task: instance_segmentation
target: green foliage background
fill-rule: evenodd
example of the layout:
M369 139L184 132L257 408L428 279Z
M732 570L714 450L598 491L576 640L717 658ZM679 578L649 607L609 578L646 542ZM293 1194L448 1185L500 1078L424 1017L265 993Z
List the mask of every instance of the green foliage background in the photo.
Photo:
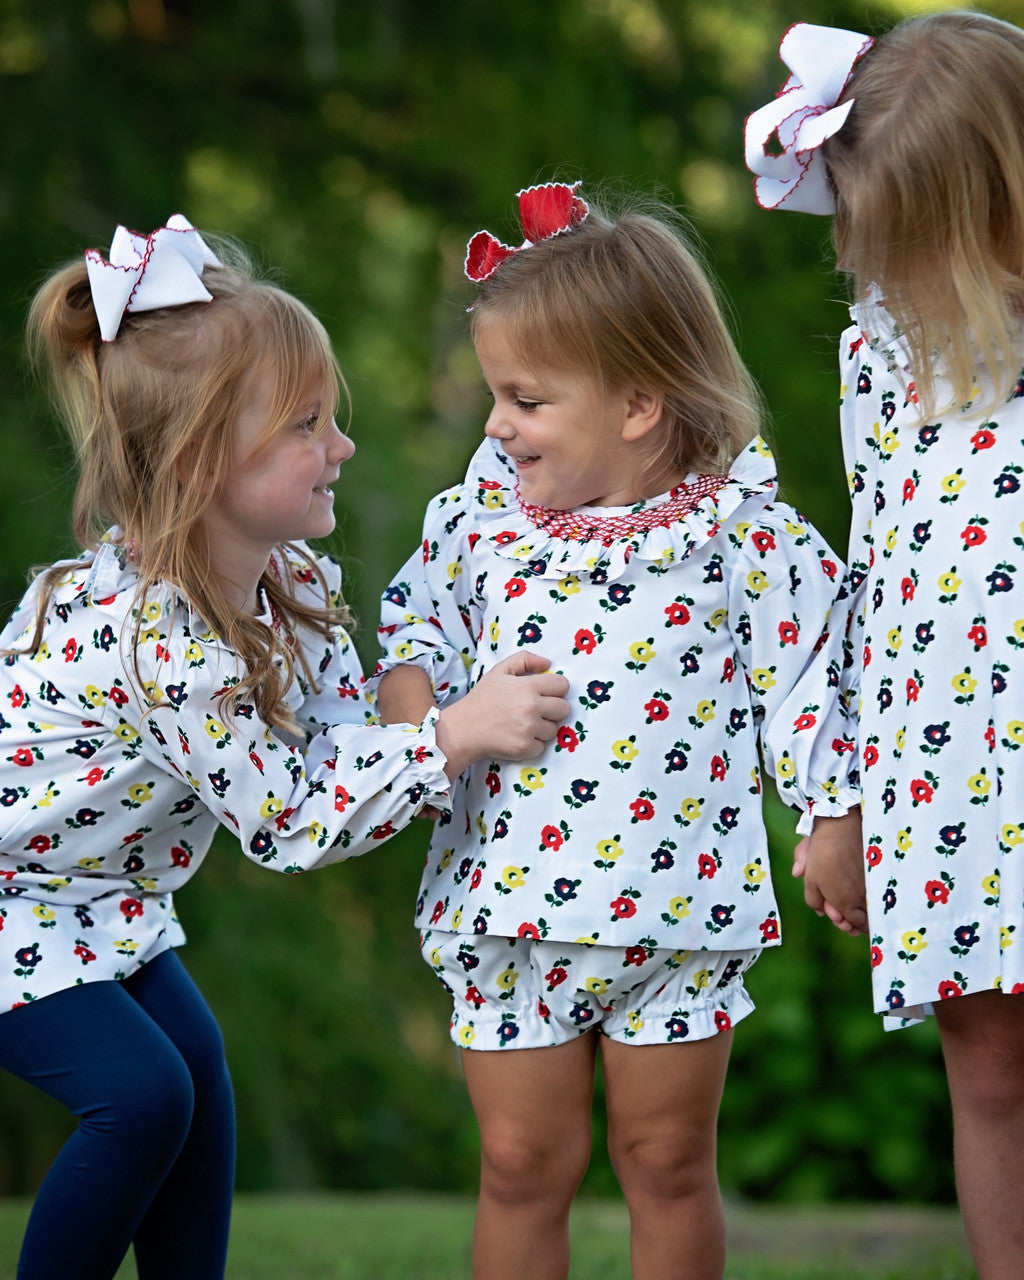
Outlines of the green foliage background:
M356 452L339 485L340 531L332 548L343 558L364 661L373 664L377 593L416 541L426 499L460 476L483 423L478 375L465 331L464 242L482 225L509 240L516 189L555 177L658 189L689 211L733 305L738 340L769 401L785 492L842 551L847 511L835 413L835 340L844 323L844 288L831 271L826 220L756 210L742 161L742 119L782 83L777 40L793 20L879 31L914 7L906 2L739 0L443 0L44 0L0 0L0 230L4 286L0 294L0 612L21 595L27 567L71 551L67 525L73 466L67 443L22 369L21 334L28 298L46 270L94 245L105 251L117 221L147 232L180 210L201 228L229 232L258 251L329 326L353 393ZM446 1028L447 1001L418 955L411 917L427 830L420 823L369 858L288 881L250 866L226 836L177 903L191 937L184 956L222 1021L236 1082L240 1117L239 1186L471 1189L476 1175L475 1130ZM722 1119L721 1170L726 1189L756 1198L951 1198L944 1085L933 1027L884 1036L870 1011L866 943L842 938L805 910L787 871L793 824L786 810L768 800L786 944L763 958L749 980L760 1011L739 1027ZM15 1081L0 1075L0 1194L32 1192L68 1125L63 1112ZM590 1188L612 1189L598 1120ZM1004 0L989 10L1020 23L1024 3Z

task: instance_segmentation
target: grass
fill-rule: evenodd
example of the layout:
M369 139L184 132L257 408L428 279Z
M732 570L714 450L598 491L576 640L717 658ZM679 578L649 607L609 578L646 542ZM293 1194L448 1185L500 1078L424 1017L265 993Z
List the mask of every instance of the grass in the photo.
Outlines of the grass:
M311 1194L307 1195L241 1195L237 1199L227 1280L469 1280L469 1240L473 1210L470 1199L444 1196ZM973 1280L956 1214L948 1210L848 1207L728 1207L730 1246L727 1280ZM627 1218L621 1202L580 1199L573 1215L573 1280L629 1280ZM14 1280L18 1243L29 1207L26 1201L0 1201L0 1280ZM135 1270L129 1261L118 1272L118 1280L134 1280ZM680 1256L685 1258L685 1241L680 1240Z

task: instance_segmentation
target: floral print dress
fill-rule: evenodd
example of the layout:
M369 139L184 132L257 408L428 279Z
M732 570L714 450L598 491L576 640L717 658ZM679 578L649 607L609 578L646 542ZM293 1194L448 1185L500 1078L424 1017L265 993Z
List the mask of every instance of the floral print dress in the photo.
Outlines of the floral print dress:
M781 937L761 812L759 742L784 797L796 807L842 813L859 801L848 777L855 756L837 693L846 610L843 567L813 529L788 506L773 501L777 478L770 451L759 437L738 457L728 476L693 476L669 493L629 508L547 512L519 505L513 467L490 440L481 444L464 483L435 497L425 517L423 544L384 593L381 634L386 653L381 669L411 661L429 672L439 701L461 694L487 669L524 646L546 654L570 682L571 715L541 757L528 764L480 761L455 786L451 819L436 825L422 881L416 921L432 929L594 943L622 947L734 950L776 945Z
M860 735L874 1005L890 1027L922 1019L935 1001L987 989L1024 990L1024 675L1024 598L1020 584L1024 570L1024 380L990 418L966 408L925 424L918 415L905 350L882 307L869 303L855 309L841 345L843 446L852 498L850 569L856 587L854 647L861 672Z
M247 857L276 871L299 872L363 853L385 839L427 802L446 807L448 785L431 726L368 726L362 675L350 639L340 630L333 644L308 634L297 637L319 679L318 692L295 680L286 698L309 741L297 743L261 724L252 705L238 704L231 720L220 709L220 694L240 679L240 661L169 586L158 587L142 603L144 625L136 652L129 645L136 614L136 573L123 548L105 542L91 563L71 561L49 604L42 645L33 653L13 653L0 664L0 1013L77 983L123 978L164 950L185 941L171 895L198 871L219 822L237 834ZM274 557L279 578L291 581L295 594L324 603L309 563L317 563L332 594L340 593L340 572L328 557L306 559L299 543L296 551ZM35 631L36 587L31 587L0 637L0 648L25 649Z

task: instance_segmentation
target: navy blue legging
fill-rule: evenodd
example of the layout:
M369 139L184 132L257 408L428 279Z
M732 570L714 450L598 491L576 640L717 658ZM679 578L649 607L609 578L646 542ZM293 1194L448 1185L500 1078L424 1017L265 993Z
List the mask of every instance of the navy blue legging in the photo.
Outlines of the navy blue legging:
M0 1066L57 1099L79 1118L78 1126L56 1157L35 1200L23 1243L16 1280L112 1280L129 1247L133 1244L139 1280L222 1280L225 1267L234 1173L234 1106L221 1033L204 999L173 951L167 951L124 981L86 982L0 1015Z

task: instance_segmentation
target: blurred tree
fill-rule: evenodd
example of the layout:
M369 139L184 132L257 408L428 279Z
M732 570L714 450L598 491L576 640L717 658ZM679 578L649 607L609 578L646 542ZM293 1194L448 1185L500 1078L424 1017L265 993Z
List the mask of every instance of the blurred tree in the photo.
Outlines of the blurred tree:
M0 85L6 149L0 175L0 234L6 267L0 305L0 440L4 461L0 508L0 611L20 596L26 568L70 551L67 515L74 466L59 428L21 372L21 332L27 301L44 272L93 244L105 250L117 221L147 231L180 209L202 228L229 232L259 251L328 324L353 391L356 452L339 488L342 531L335 540L362 625L357 643L372 665L377 592L417 538L427 497L460 476L484 416L463 311L470 295L460 273L466 238L483 225L508 236L516 189L555 177L659 189L690 212L733 306L741 348L767 395L786 493L842 549L845 533L844 483L835 422L835 339L844 323L844 286L831 274L826 221L757 210L742 163L742 119L781 85L776 43L794 14L777 0L530 0L501 6L461 0L428 6L408 0L49 0L0 0ZM470 1186L475 1178L475 1136L445 1025L445 998L418 956L410 921L426 830L418 825L369 859L287 883L249 866L226 835L178 903L192 938L184 955L222 1018L236 1079L241 1119L241 1186ZM723 1116L722 1161L725 1184L758 1196L948 1198L945 1104L933 1028L884 1038L869 1010L866 948L838 937L803 909L786 872L793 823L779 805L769 803L786 909L786 947L763 958L750 981L763 1009L740 1028ZM58 1108L0 1076L0 1191L31 1191L67 1123ZM897 1L805 0L799 18L876 32L912 6ZM589 1185L608 1189L613 1176L598 1154ZM1004 0L992 10L1019 22L1022 3Z

